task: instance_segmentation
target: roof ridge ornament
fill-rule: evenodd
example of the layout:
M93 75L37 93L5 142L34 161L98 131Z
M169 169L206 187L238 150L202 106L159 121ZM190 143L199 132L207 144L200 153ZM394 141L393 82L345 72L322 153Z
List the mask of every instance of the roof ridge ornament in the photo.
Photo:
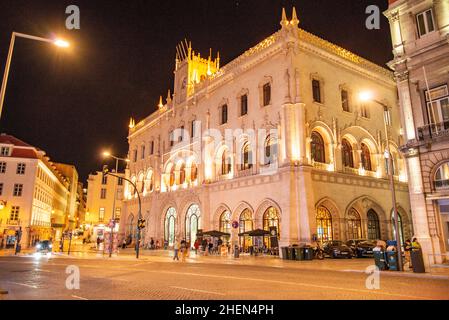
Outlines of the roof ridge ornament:
M298 27L298 26L300 22L297 16L296 9L297 8L293 7L292 18L291 23L290 21L291 25Z
M282 18L280 22L280 26L281 24L282 28L284 28L288 27L289 23L289 21L287 20L285 8L283 6L282 11Z

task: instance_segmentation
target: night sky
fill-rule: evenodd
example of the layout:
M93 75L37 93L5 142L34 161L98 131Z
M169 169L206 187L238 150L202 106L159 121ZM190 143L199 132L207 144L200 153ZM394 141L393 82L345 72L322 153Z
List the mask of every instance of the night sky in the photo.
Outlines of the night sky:
M103 149L108 149L118 156L126 156L129 117L133 116L138 121L154 111L160 95L166 98L168 88L172 90L175 50L177 43L185 38L192 41L193 49L207 56L211 47L214 53L219 50L224 65L280 28L281 8L285 6L290 19L292 5L296 6L302 28L382 65L392 59L388 20L382 14L380 31L365 29L366 7L372 4L378 5L382 12L388 7L388 1L344 0L333 1L329 0L164 0L158 1L148 0L110 1L96 0L81 1L73 0L0 0L0 70L2 78L12 30L44 37L61 36L71 42L70 49L59 49L49 44L22 39L16 41L0 129L46 151L53 161L75 164L83 182L89 173L100 169L103 162L100 154ZM78 5L81 12L81 29L72 31L65 29L66 7L72 4Z

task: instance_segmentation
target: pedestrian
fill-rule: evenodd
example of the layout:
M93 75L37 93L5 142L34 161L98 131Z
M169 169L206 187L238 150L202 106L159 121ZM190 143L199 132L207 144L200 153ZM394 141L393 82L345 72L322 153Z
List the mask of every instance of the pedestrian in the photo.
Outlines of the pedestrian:
M209 253L210 254L214 253L213 252L213 243L211 240L208 245Z
M416 251L421 249L421 246L416 237L414 238L413 239L411 244L412 250L412 251Z
M410 269L412 268L411 257L412 243L409 238L405 242L404 246L405 258L405 264L409 263L408 264Z
M183 240L181 243L181 252L182 258L181 256L182 260L180 261L185 262L186 260L186 258L188 249L186 241Z
M156 245L155 249L159 249L159 240L157 240L156 243Z
M198 254L198 249L200 245L200 243L199 239L196 239L194 243L195 253L196 254Z
M100 245L101 241L100 237L97 237L97 250L101 249L100 248Z
M150 243L150 249L154 249L154 240L155 239L151 238Z
M178 255L180 247L180 244L178 240L175 240L174 245L174 253L173 260L178 260L179 262L179 257Z

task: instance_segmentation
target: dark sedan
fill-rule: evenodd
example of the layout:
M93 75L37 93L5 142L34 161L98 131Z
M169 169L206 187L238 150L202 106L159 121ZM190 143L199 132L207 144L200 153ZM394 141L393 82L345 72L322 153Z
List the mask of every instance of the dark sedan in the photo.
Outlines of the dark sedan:
M350 247L345 244L341 241L328 241L323 244L323 249L326 255L331 257L332 258L346 258L351 259L352 257L352 251Z
M357 258L368 257L373 257L373 250L376 246L376 241L364 239L358 239L354 240L349 240L346 244L352 249L353 253Z

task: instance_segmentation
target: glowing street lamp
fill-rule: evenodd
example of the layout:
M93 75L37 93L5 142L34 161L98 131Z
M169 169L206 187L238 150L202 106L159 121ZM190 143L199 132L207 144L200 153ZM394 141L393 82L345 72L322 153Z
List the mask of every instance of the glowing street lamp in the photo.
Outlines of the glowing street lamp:
M389 143L389 137L387 125L391 122L391 117L389 111L389 109L387 105L375 99L373 93L369 91L364 91L359 94L359 99L364 102L371 101L383 107L384 111L384 124L386 140L386 144L384 156L387 160L388 166L388 173L393 206L393 212L396 246L396 250L398 257L398 271L403 271L402 258L402 246L400 242L399 225L399 220L396 199L394 182L393 171L393 158L391 155Z
M32 40L50 43L58 47L63 48L67 48L70 46L69 42L62 39L51 39L39 37L34 36L22 33L12 32L11 40L7 58L5 70L0 92L0 119L2 113L3 105L5 97L6 89L10 68L14 47L16 37L18 37Z

